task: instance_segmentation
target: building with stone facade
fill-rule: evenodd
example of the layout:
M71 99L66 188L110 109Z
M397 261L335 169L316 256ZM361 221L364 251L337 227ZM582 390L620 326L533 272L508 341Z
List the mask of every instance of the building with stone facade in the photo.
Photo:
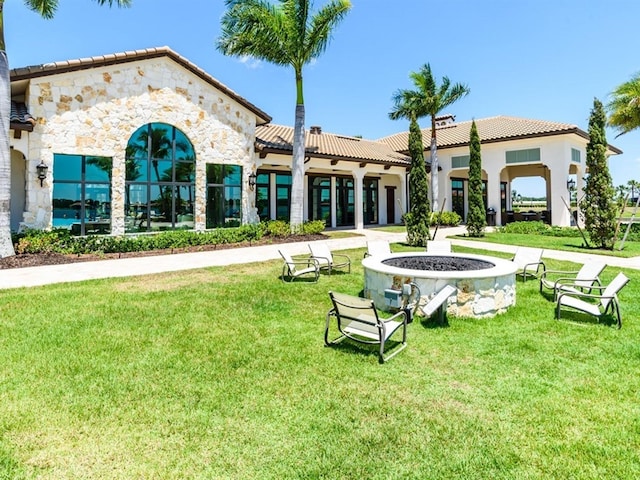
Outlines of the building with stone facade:
M11 123L11 228L68 228L74 234L123 234L178 229L202 230L289 217L293 127L274 125L266 113L169 48L163 47L13 69L11 73L12 114ZM407 176L410 168L405 132L376 141L325 132L313 126L306 134L305 181L305 219L323 219L330 228L400 223L407 206ZM581 187L587 137L577 126L504 117L476 121L481 135L487 206L506 214L510 207L510 181L518 176L536 175L546 179L549 217L555 224L569 224L568 212L563 213L559 197L566 188L567 175L575 174ZM447 210L459 211L464 219L470 122L453 123L445 117L438 132L441 202L448 197ZM508 220L500 214L498 223Z

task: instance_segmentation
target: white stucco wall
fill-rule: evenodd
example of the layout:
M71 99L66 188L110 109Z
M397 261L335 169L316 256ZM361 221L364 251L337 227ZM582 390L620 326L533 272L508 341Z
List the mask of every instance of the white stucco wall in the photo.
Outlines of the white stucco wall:
M509 183L514 179L520 177L537 176L547 180L548 197L552 213L552 221L554 225L567 226L571 223L570 215L562 200L563 197L568 203L567 179L570 174L576 174L579 179L577 185L580 190L583 185L582 178L585 174L586 140L574 134L552 136L484 144L481 147L483 176L487 180L488 206L500 213L500 181ZM444 210L451 210L451 186L450 182L452 177L468 178L468 168L452 169L452 157L469 155L469 150L467 146L448 149L438 149L438 155L441 168L438 179L441 204L447 197L447 206ZM506 152L531 149L540 148L540 162L506 164ZM580 150L581 163L572 162L571 148ZM496 219L500 223L500 214ZM548 172L543 166L548 167Z

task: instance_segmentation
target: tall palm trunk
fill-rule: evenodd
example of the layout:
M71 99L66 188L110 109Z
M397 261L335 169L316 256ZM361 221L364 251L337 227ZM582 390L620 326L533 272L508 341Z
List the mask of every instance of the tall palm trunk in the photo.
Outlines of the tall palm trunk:
M293 147L292 170L291 204L290 221L291 231L295 233L303 222L304 206L304 163L305 141L305 131L304 127L305 115L305 108L303 104L297 104L295 111L295 118Z
M303 222L304 214L304 175L305 141L305 130L304 126L305 118L305 112L302 82L302 76L300 72L296 72L297 99L295 111L295 119L293 145L292 168L291 204L290 219L290 226L292 233L296 233Z
M10 214L11 178L11 156L9 140L10 108L10 79L8 59L4 46L4 29L2 28L0 32L0 40L1 44L0 57L0 257L5 257L15 255L11 237ZM2 14L0 9L0 27L2 24Z

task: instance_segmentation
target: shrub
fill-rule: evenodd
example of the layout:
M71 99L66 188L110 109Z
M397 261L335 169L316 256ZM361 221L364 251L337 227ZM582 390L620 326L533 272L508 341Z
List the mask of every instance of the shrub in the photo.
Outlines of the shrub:
M91 235L82 237L76 236L71 236L69 231L64 229L55 229L50 231L36 230L29 230L13 236L16 253L33 254L39 253L88 254L126 253L130 252L180 248L207 245L212 245L251 242L259 240L265 236L282 237L291 236L289 223L281 221L271 221L258 224L252 224L231 228L222 228L200 232L185 230L166 231L153 234L143 234L136 236L127 236ZM316 234L322 232L325 227L324 221L310 221L301 225L301 233L308 234Z
M307 235L314 235L319 234L325 230L326 226L324 220L315 220L313 221L308 221L304 223L301 227L301 233Z
M544 234L545 231L551 227L541 221L516 221L499 228L500 232L516 234Z
M432 212L430 222L431 226L439 225L444 226L458 226L462 220L459 214L455 212L444 211L442 212Z

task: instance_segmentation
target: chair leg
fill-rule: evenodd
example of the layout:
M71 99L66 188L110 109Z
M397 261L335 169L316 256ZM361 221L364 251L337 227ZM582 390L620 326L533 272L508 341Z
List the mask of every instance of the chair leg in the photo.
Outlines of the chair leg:
M620 329L622 325L621 320L621 316L619 306L615 299L611 301L614 303L614 307L613 308L615 309L617 316L617 328Z

